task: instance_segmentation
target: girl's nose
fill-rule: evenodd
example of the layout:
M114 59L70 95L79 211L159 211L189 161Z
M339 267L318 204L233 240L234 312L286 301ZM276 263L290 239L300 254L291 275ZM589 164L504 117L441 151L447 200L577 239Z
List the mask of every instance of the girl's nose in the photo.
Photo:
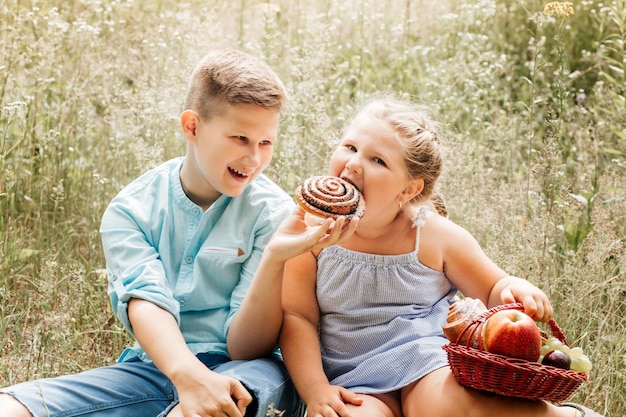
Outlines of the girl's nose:
M362 170L361 164L359 162L356 158L352 158L347 162L345 166L346 170L352 173L359 175L361 174Z

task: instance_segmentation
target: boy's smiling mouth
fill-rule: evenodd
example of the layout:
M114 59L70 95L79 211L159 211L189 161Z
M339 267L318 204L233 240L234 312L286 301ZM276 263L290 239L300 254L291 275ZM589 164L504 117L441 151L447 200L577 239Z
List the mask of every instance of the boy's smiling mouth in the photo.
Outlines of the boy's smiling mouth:
M234 176L238 178L244 179L249 177L250 176L249 174L245 174L233 168L229 167L228 166L228 171Z

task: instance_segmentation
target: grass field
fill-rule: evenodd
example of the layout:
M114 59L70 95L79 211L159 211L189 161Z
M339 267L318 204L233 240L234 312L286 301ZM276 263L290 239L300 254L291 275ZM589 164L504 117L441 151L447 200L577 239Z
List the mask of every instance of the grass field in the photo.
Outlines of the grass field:
M589 380L571 397L611 417L626 417L626 0L578 1L549 6L538 0L390 0L304 1L216 0L202 1L0 0L0 335L0 386L38 377L59 375L113 362L130 339L110 310L98 227L103 210L114 195L139 173L185 151L178 123L187 79L195 63L204 53L219 46L235 46L262 57L281 75L292 98L281 120L280 143L268 174L289 192L305 177L323 172L333 143L356 102L376 92L392 92L427 105L445 129L446 166L440 184L453 220L471 231L494 260L510 273L526 278L546 291L555 305L556 319L572 345L581 346L594 362Z

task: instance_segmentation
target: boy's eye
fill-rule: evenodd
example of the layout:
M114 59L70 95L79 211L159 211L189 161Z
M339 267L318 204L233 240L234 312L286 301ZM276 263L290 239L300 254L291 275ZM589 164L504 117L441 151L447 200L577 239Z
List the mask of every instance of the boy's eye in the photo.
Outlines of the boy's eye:
M266 145L264 146L271 145L272 145L272 142L269 140L265 140L261 142L261 145Z
M352 145L346 145L347 148L351 151L356 152L356 147L355 147Z

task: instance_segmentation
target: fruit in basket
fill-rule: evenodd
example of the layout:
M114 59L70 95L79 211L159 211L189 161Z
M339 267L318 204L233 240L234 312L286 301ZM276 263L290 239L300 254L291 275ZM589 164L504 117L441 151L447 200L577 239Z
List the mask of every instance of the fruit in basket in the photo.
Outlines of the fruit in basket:
M569 355L563 351L559 350L552 350L545 354L541 362L544 366L545 365L556 367L562 369L569 370L571 363L571 359Z
M590 360L586 355L582 355L581 357L577 358L572 357L571 362L570 369L575 371L580 372L588 373L592 368L592 364Z
M487 319L484 324L482 336L484 349L489 352L515 358L523 359L534 362L538 360L542 343L541 332L534 320L522 311L510 309L512 310L500 310Z
M568 356L570 360L569 368L562 368L580 372L588 373L592 368L592 364L588 356L584 354L582 348L576 347L571 348L566 344L555 337L549 337L544 343L541 348L541 353L542 357L540 358L539 362L543 364L556 366L545 362L545 356L552 351L558 351L562 352Z
M571 348L570 353L571 362L570 369L575 371L588 373L592 368L592 364L588 356L584 354L582 348L578 347L573 347L575 348Z

